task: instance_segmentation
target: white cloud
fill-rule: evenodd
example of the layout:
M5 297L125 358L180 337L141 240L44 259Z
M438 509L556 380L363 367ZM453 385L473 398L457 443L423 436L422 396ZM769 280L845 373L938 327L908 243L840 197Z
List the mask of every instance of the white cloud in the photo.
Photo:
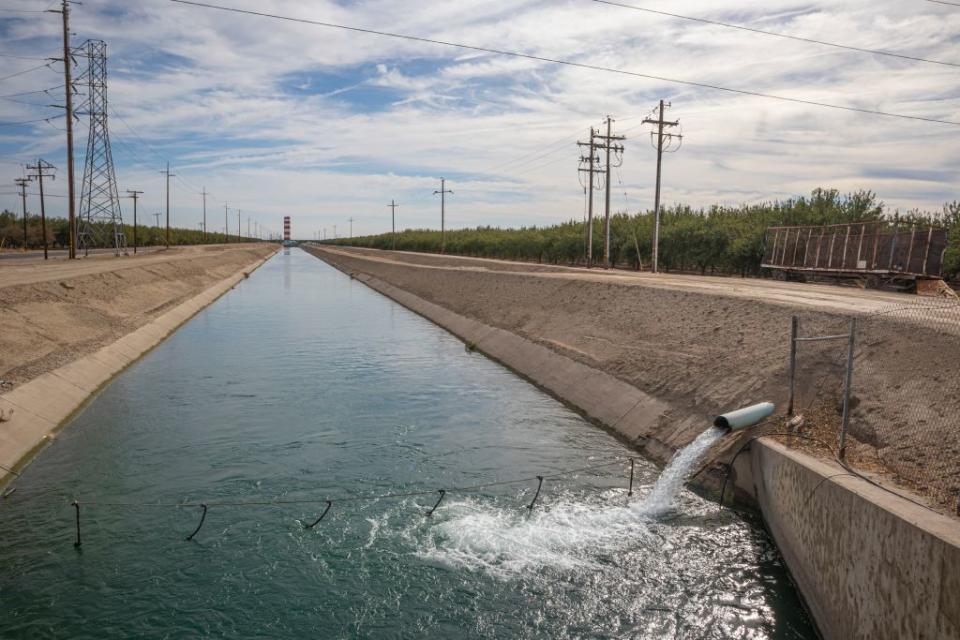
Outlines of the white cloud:
M960 128L857 114L458 49L152 1L133 5L115 0L89 0L74 10L76 39L101 38L109 42L111 104L156 153L114 118L111 127L121 187L145 189L144 211L162 207L161 156L169 158L180 177L174 184L174 218L186 227L199 218L201 184L215 194L211 209L226 200L277 228L280 215L293 214L298 228L319 229L356 217L355 233L382 231L389 224L387 201L399 200L402 226L436 225L438 205L432 195L441 174L450 177L455 193L448 205L451 225L548 223L582 215L583 195L578 183L575 140L609 112L629 138L614 206L650 207L655 157L640 121L661 96L673 102L668 115L683 122L685 147L665 161L664 198L696 205L729 204L802 194L817 186L873 189L891 206L933 208L957 196L956 172L960 167ZM505 3L500 0L417 3L383 0L356 3L231 0L230 4L261 11L466 43L824 102L960 121L959 69L858 53L683 21L580 0ZM682 4L649 2L644 6L849 44L959 62L960 12L926 5L858 0L841 5L823 0L772 3L687 1ZM44 157L63 167L62 134L46 124L30 133L0 131L0 151L7 162ZM6 49L41 56L56 54L58 27L53 13L49 19L4 21ZM57 84L56 74L36 72L0 84L1 94ZM4 101L0 107L0 121L28 120L37 108ZM0 181L11 185L18 168L0 163ZM380 90L383 103L368 109L363 101ZM0 195L0 206L19 208L14 196ZM52 202L49 209L59 214L64 202Z

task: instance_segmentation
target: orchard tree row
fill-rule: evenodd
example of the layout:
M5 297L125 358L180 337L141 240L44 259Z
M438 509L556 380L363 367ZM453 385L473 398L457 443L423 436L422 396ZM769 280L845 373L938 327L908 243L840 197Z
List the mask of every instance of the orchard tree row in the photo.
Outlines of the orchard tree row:
M733 207L717 206L701 209L678 205L663 209L661 216L659 265L661 270L752 275L760 274L766 228L781 225L822 225L884 220L890 225L941 225L951 231L944 272L945 278L960 278L960 200L945 204L941 212L889 212L870 190L841 195L837 190L817 189L808 197ZM532 261L557 264L586 264L586 224L582 221L570 221L551 226L510 229L484 227L447 231L446 253L469 256ZM611 260L620 267L649 268L654 222L652 211L632 214L620 213L611 216ZM440 252L441 236L439 231L418 229L378 235L326 241L331 244L425 252ZM603 219L594 219L593 254L595 264L601 262L603 253Z

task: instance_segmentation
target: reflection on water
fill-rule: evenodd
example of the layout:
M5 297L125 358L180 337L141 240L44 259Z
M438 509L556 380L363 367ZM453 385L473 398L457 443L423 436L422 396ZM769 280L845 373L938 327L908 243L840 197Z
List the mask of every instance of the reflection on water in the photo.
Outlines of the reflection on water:
M561 638L568 637L723 638L803 638L814 637L774 550L762 532L684 490L668 513L656 516L643 503L659 472L643 462L637 468L639 491L628 503L626 465L546 481L535 509L527 510L536 483L501 486L466 494L450 493L432 517L424 517L436 496L337 503L318 526L307 531L301 523L316 520L326 498L374 496L396 491L425 491L556 472L630 453L608 435L438 328L295 248L278 255L120 377L98 397L26 472L15 494L0 506L0 638L228 637L232 638L353 637ZM320 503L211 508L194 542L183 541L199 522L199 508L96 506L91 502L275 501L315 499ZM83 548L74 550L71 501L83 502Z

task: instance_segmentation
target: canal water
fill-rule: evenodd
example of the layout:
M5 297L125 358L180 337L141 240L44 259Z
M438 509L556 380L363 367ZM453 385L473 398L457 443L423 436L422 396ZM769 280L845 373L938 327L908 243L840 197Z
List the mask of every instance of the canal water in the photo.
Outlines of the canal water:
M628 463L553 477L557 472L602 464L631 454L622 444L556 401L426 321L296 248L279 254L118 378L93 401L25 471L14 493L0 503L0 638L15 638L806 638L815 637L775 549L760 529L686 491L671 512L654 516L644 511L643 500L659 474L653 465L637 460L636 494L627 498ZM431 518L426 516L442 489L539 476L548 476L532 510L537 480L447 494ZM81 503L82 547L74 548L74 498ZM201 508L181 503L211 503L205 522L191 542L184 540L200 523ZM316 528L304 528L323 512L326 498L335 502ZM380 495L421 491L430 495L374 499Z

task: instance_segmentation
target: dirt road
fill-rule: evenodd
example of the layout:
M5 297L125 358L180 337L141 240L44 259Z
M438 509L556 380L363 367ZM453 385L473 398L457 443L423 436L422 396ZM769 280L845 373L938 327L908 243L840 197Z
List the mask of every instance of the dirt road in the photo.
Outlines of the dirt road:
M326 246L325 250L364 256L368 259L388 263L412 264L424 267L471 270L493 273L528 273L543 277L610 283L675 291L687 291L741 298L786 305L797 308L811 308L825 311L870 313L888 308L892 305L923 305L926 301L921 298L895 293L823 284L801 284L749 278L703 276L593 269L546 265L522 262L404 252L391 252L354 248L333 249Z
M93 351L140 327L165 311L274 251L275 244L239 244L181 248L117 258L111 255L100 255L74 261L16 261L0 264L0 382L0 393Z

